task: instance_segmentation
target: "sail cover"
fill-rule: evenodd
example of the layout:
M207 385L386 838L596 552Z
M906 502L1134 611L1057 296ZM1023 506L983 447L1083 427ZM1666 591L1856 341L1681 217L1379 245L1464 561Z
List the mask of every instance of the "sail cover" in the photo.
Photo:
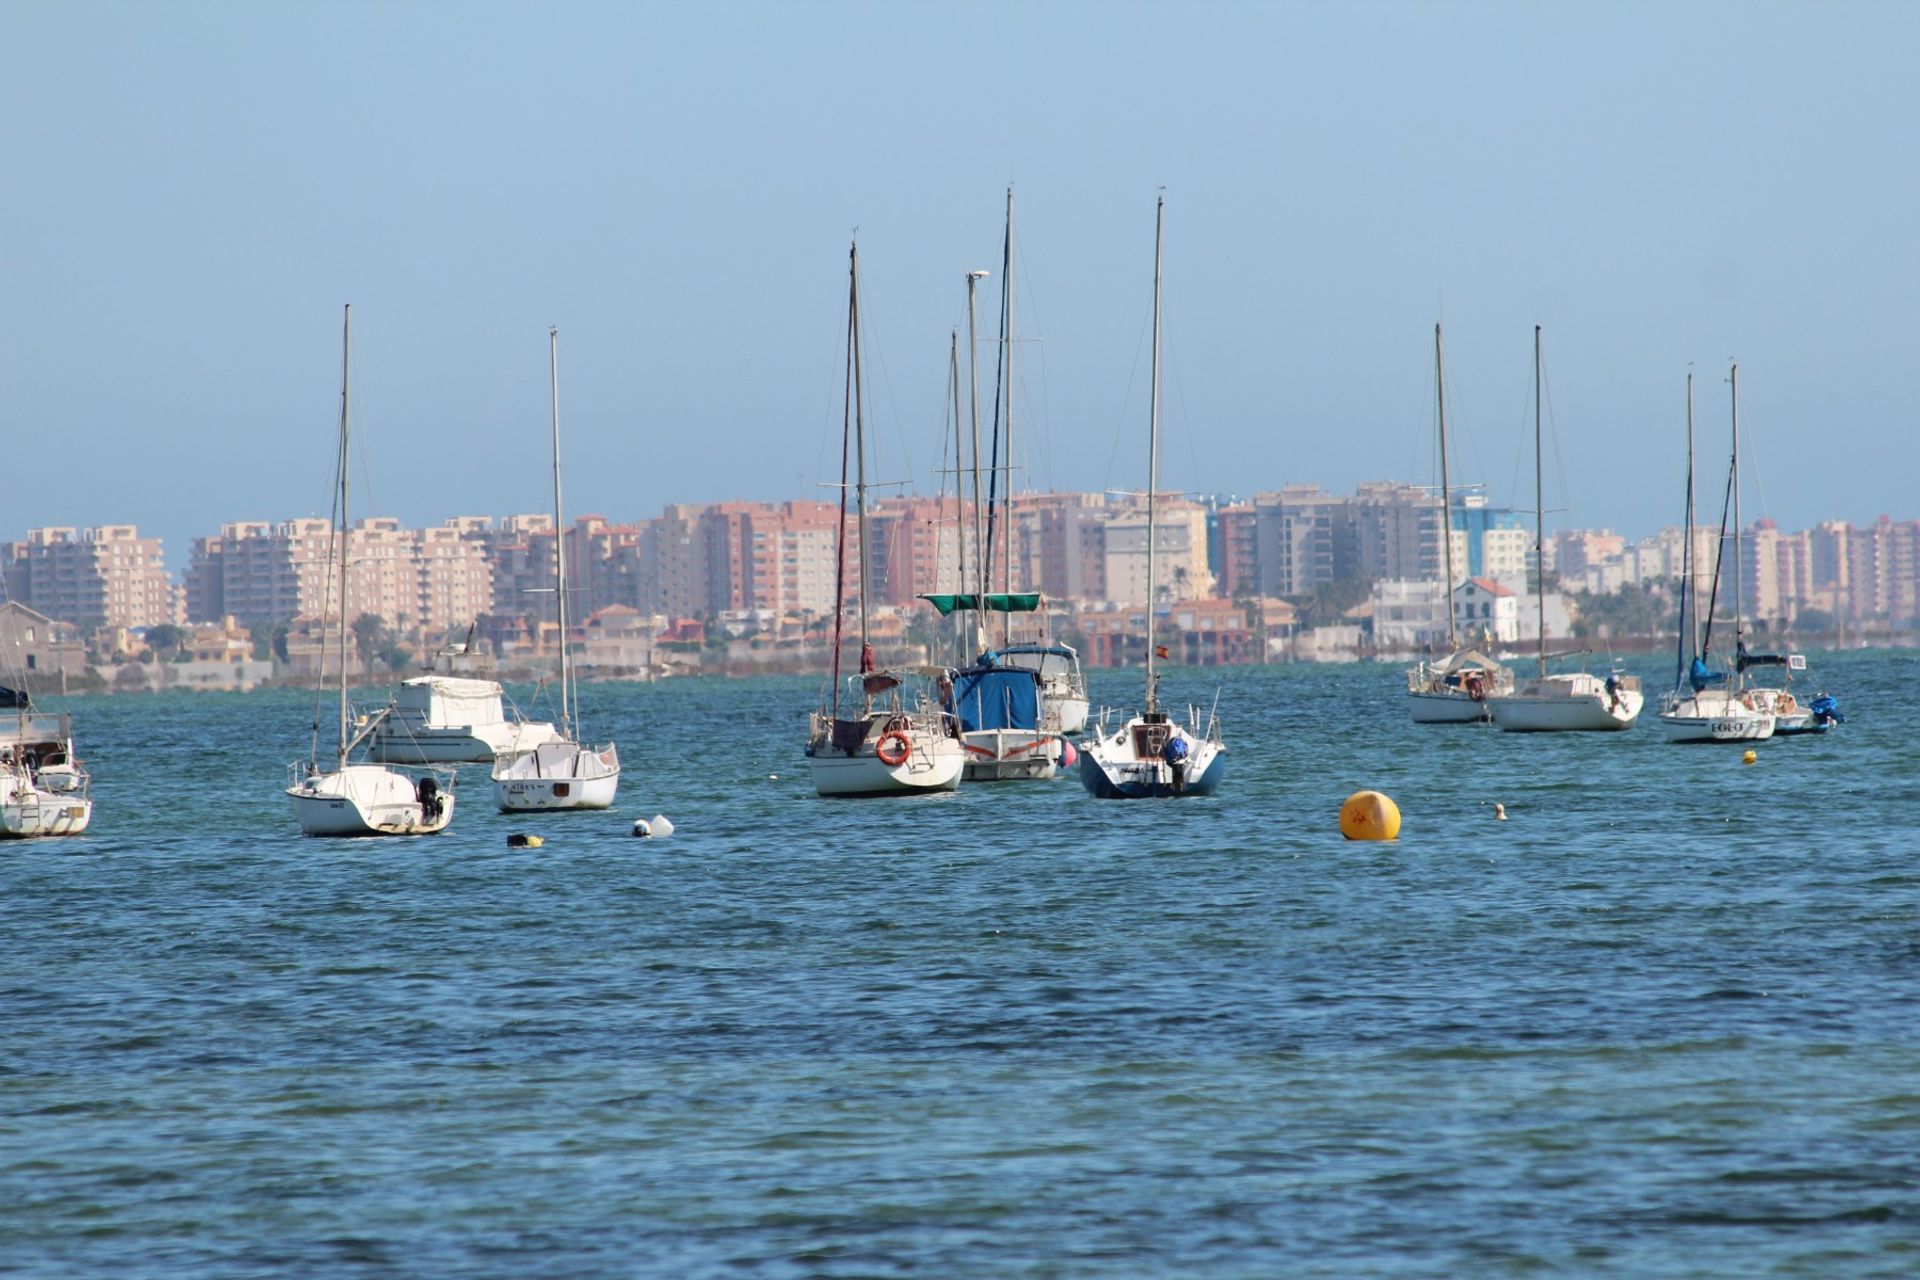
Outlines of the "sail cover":
M952 705L965 732L993 729L1037 730L1040 726L1040 705L1036 674L1027 668L975 667L956 673Z
M31 708L31 701L26 691L0 686L0 708L24 710Z
M943 617L958 611L986 611L1008 613L1037 611L1043 603L1042 592L1024 593L972 593L924 594L918 597L931 603Z

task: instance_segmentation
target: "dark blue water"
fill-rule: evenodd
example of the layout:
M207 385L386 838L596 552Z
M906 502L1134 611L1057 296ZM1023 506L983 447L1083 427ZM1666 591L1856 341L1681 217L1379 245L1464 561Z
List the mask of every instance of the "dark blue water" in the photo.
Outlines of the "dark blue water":
M1805 690L1831 686L1852 718L1836 735L1738 748L1668 746L1653 732L1523 737L1407 724L1396 669L1371 666L1173 672L1166 693L1220 701L1232 771L1212 801L1095 803L1070 778L903 801L819 801L799 757L812 680L591 687L592 729L617 735L626 772L616 813L509 819L490 812L483 770L472 770L451 832L433 839L302 840L280 789L284 762L304 752L307 695L100 697L73 705L98 804L91 834L0 849L0 1274L27 1276L1070 1276L1913 1275L1920 1272L1920 754L1912 733L1920 660L1903 654L1816 655ZM1351 845L1337 834L1339 802L1361 786L1392 794L1406 818L1396 845ZM633 840L630 821L662 811L679 826L671 840ZM1099 672L1095 701L1135 698L1136 677ZM544 849L508 850L509 831L541 832Z

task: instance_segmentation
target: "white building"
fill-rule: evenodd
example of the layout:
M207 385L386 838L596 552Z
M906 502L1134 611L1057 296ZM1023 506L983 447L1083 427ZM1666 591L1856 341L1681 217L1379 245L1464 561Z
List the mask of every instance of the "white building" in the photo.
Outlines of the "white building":
M1457 638L1463 644L1476 646L1491 643L1512 644L1521 638L1519 598L1514 591L1491 578L1481 577L1468 580L1453 592L1453 605Z

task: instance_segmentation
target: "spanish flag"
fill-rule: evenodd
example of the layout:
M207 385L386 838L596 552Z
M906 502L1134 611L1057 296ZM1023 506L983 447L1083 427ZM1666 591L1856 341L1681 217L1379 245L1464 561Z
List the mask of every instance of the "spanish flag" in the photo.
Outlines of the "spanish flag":
M1155 656L1160 659L1169 659L1170 655L1167 646L1163 645L1155 645Z

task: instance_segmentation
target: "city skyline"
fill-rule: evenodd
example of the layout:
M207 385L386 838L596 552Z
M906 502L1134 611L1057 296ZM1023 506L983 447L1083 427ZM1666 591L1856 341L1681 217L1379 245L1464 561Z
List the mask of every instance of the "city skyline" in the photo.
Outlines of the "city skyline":
M921 594L977 587L959 576L960 532L971 523L951 500L893 496L873 503L868 537L869 583L860 587L858 558L837 567L837 541L845 512L832 502L670 504L659 515L618 522L584 512L569 519L566 554L584 616L611 605L662 618L831 614L837 591L912 612ZM1370 590L1377 604L1427 596L1427 584L1485 578L1524 590L1532 575L1533 535L1521 512L1489 506L1477 495L1457 495L1445 551L1436 500L1422 487L1375 481L1342 496L1310 485L1258 493L1233 503L1203 504L1164 494L1155 542L1165 601L1328 600ZM308 517L277 521L230 521L194 540L188 569L176 577L166 571L161 541L132 525L43 527L0 545L5 595L63 621L115 628L239 619L248 625L324 617L334 594L333 532L327 521ZM414 638L452 635L480 620L551 622L554 524L547 513L457 516L414 529L382 515L355 519L348 554L355 608ZM1743 583L1751 617L1785 622L1806 608L1909 627L1920 619L1920 519L1821 523L1794 532L1761 515L1743 523ZM1145 604L1146 513L1138 495L1025 494L1003 539L995 537L994 585L1036 591L1075 611ZM1544 548L1547 569L1568 589L1608 594L1632 585L1664 587L1681 573L1686 536L1674 525L1636 540L1602 528L1555 530ZM1694 563L1714 564L1717 521L1693 526ZM968 554L969 576L981 571L978 550Z
M988 267L982 333L992 330L1005 187L1015 187L1023 488L1100 491L1137 485L1154 195L1168 195L1165 484L1199 494L1308 481L1343 491L1373 475L1433 482L1431 326L1443 320L1459 473L1502 505L1530 506L1530 328L1544 324L1553 434L1548 501L1569 525L1642 534L1677 520L1686 369L1699 374L1702 457L1725 428L1725 362L1741 362L1750 509L1790 527L1899 514L1920 393L1904 375L1920 268L1903 220L1920 202L1920 175L1901 161L1920 91L1904 64L1920 30L1911 6L1554 8L984 6L948 13L912 6L10 5L0 19L14 68L0 85L4 164L6 410L15 438L87 464L9 496L17 528L129 521L184 548L219 495L244 492L272 513L323 514L338 383L338 307L356 303L356 402L365 507L419 526L441 511L539 509L547 325L558 324L571 499L580 511L645 511L679 500L807 498L835 470L846 243L859 227L870 329L876 475L932 492L943 448L949 332L964 327L964 272Z

